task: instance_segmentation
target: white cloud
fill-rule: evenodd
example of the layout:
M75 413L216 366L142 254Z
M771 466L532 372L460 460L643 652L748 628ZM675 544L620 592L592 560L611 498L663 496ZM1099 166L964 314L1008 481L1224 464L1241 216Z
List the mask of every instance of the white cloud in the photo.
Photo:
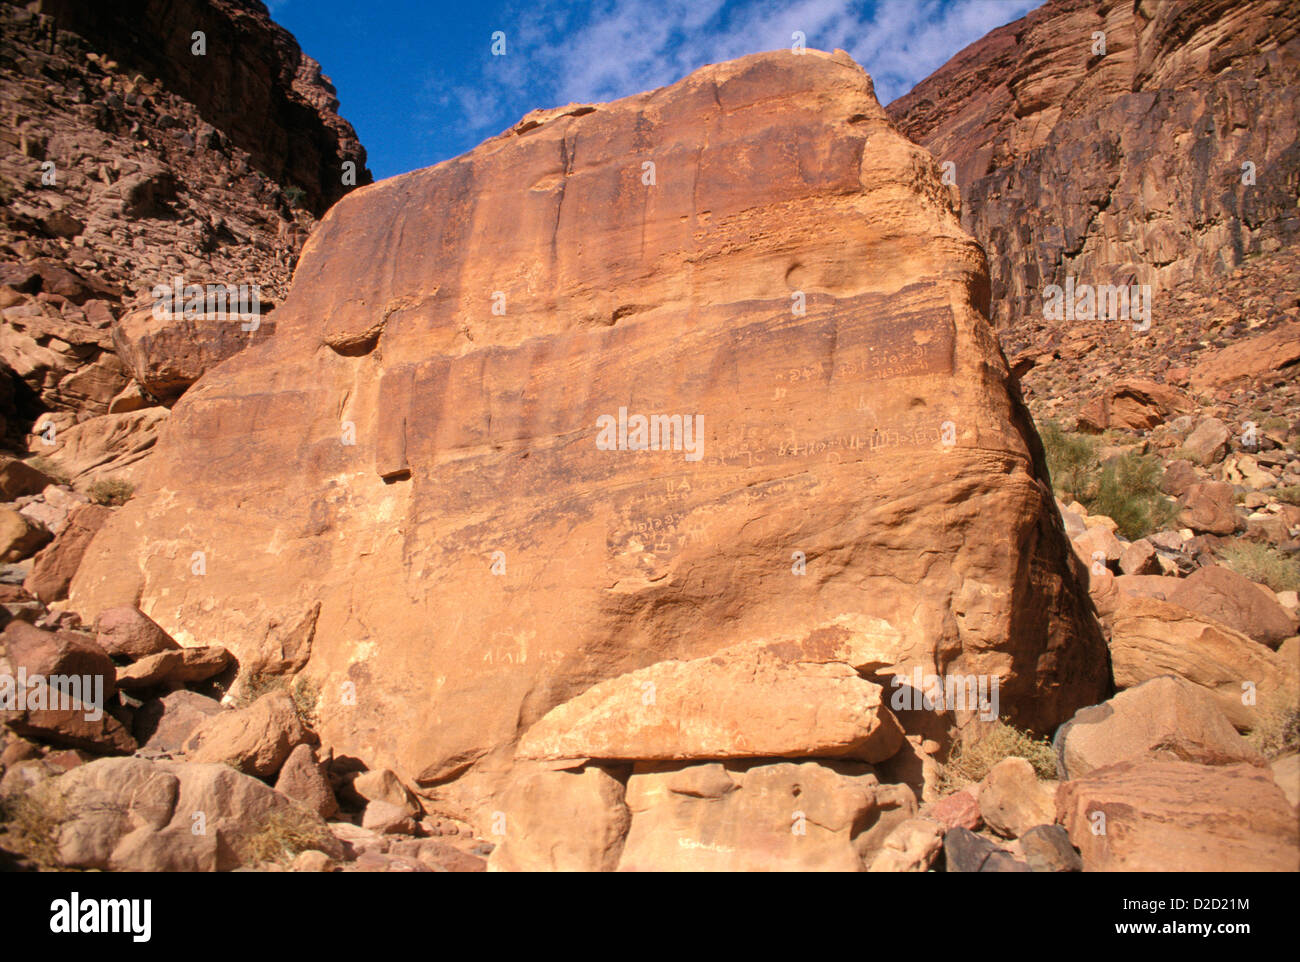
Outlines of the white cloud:
M872 75L881 103L896 99L966 46L996 27L1021 17L1042 0L880 0L875 4L847 3L842 0L795 0L776 9L762 0L598 0L589 5L564 8L540 3L505 28L509 40L506 57L485 57L477 83L458 91L435 78L430 87L446 91L432 98L444 108L461 114L455 122L476 135L493 134L532 108L611 100L674 82L703 65L766 50L790 48L793 31L803 31L809 47L828 50L844 48Z

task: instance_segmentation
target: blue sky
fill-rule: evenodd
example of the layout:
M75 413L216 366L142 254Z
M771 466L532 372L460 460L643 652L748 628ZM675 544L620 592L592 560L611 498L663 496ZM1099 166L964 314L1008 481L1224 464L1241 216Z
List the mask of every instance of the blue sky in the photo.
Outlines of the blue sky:
M542 0L521 3L508 0L266 0L274 18L294 34L305 51L318 60L339 91L342 115L356 127L377 180L454 157L511 125L531 109L580 102L605 101L673 82L700 66L759 51L790 47L792 32L803 31L809 48L846 50L872 74L882 104L901 95L968 44L1040 4L1041 0L798 0L605 0L568 4ZM492 56L492 33L505 33L505 56Z

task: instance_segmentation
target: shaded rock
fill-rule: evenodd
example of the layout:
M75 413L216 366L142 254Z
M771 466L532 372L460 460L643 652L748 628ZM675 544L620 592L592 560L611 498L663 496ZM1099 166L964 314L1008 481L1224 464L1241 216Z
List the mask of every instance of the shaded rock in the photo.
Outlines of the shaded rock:
M993 842L966 829L958 827L949 830L944 834L943 846L946 872L1030 872L1029 866L996 846Z
M1044 824L1029 829L1020 839L1020 846L1030 870L1034 872L1074 872L1083 870L1083 860L1071 843L1068 832L1060 825Z
M179 650L180 646L155 622L135 607L122 606L101 611L95 622L96 640L101 647L111 655L138 660L173 650Z
M24 496L37 494L55 482L44 473L21 460L7 455L0 455L0 501L12 501Z
M328 818L338 811L338 803L312 747L307 744L300 744L293 749L281 768L275 786L275 790L299 802L323 818Z
M66 597L71 582L91 541L112 512L101 505L84 504L77 507L69 514L66 526L55 540L36 555L31 572L23 586L34 596L47 604Z
M28 557L51 540L51 533L32 523L19 512L0 506L0 561L7 563L18 561Z
M146 701L136 713L133 722L133 731L140 744L148 749L170 753L180 752L189 737L205 720L223 711L217 700L181 688L157 699Z

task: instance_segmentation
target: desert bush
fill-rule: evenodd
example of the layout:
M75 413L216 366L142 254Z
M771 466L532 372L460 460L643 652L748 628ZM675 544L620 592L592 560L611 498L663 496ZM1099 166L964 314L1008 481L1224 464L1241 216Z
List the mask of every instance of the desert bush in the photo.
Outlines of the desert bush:
M980 782L996 764L1008 757L1020 757L1030 762L1039 778L1056 778L1056 761L1055 754L1048 739L1038 739L1026 732L1015 728L1004 719L985 726L968 726L953 744L947 762L940 767L940 793L945 796L967 785Z
M0 800L0 821L9 831L9 844L22 855L44 868L58 868L58 841L60 825L68 818L60 796L53 792L43 792L38 789Z
M303 811L295 806L278 809L270 813L254 831L235 845L243 864L258 863L288 863L300 852L327 847L331 841L329 832Z
M1105 515L1116 522L1118 532L1127 539L1134 540L1170 526L1177 514L1177 509L1160 489L1163 467L1159 460L1153 456L1129 453L1102 467L1097 478L1095 490L1084 503L1090 513Z
M1279 500L1292 505L1300 505L1300 485L1291 485L1277 488L1269 492Z
M1300 750L1300 695L1293 691L1286 691L1275 694L1267 704L1258 707L1258 724L1245 737L1262 755L1269 759Z
M1065 431L1057 422L1049 420L1039 426L1039 433L1044 445L1047 465L1053 486L1058 496L1067 503L1074 500L1082 501L1092 483L1098 468L1097 442L1089 436Z
M1057 496L1066 502L1078 500L1091 514L1104 515L1116 521L1118 533L1131 541L1168 526L1176 516L1176 508L1160 489L1163 467L1158 457L1130 452L1104 464L1100 462L1098 442L1092 437L1066 431L1054 421L1046 421L1040 428L1050 475Z
M1248 579L1266 585L1274 591L1300 590L1300 561L1286 555L1271 545L1248 541L1235 541L1220 549L1218 553L1227 566Z
M300 676L291 679L287 676L254 671L247 675L246 680L235 701L235 708L246 708L264 695L274 691L284 691L292 698L300 722L310 730L316 730L319 721L318 712L320 689L319 682Z
M283 189L283 193L288 203L291 208L301 208L305 197L305 191L301 188L295 185L291 185Z
M123 505L131 498L135 490L131 483L121 479L102 479L91 484L87 492L91 500L97 504L114 507Z

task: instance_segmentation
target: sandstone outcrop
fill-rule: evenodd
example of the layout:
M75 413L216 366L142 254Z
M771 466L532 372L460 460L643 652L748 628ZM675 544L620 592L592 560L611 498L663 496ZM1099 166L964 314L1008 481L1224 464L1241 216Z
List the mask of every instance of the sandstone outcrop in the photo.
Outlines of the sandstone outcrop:
M240 662L301 670L280 655L288 629L304 624L305 674L321 686L320 731L325 746L392 770L485 832L521 737L550 713L601 683L667 662L691 663L758 640L805 639L840 615L884 622L897 640L887 658L845 685L884 684L915 669L997 678L1003 713L1043 732L1106 694L1105 653L1046 485L1041 452L987 321L985 258L958 224L931 157L892 131L866 76L845 54L783 52L707 67L671 86L608 104L539 112L460 158L351 193L332 208L308 243L271 338L251 345L208 372L182 396L130 502L114 515L81 565L69 601L84 616L134 602L181 643L225 645ZM663 444L639 449L639 418L655 415ZM789 752L816 744L792 732Z

